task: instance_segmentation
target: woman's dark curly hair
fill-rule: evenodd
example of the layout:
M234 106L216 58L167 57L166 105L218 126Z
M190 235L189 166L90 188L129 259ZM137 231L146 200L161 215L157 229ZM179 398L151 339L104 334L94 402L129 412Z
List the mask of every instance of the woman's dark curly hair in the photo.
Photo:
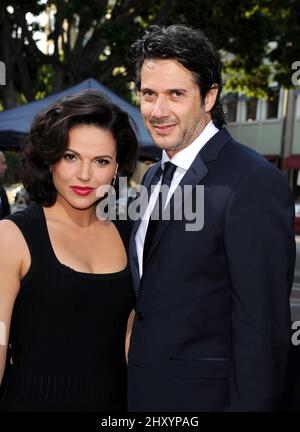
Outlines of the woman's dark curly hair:
M218 92L216 100L211 112L212 120L216 127L220 128L226 123L220 97L222 89L222 74L221 76L222 65L218 53L210 42L203 33L182 25L172 25L168 27L161 27L154 24L146 30L142 39L136 41L131 47L127 59L128 66L132 70L134 77L137 89L140 90L141 78L141 71L144 61L150 59L172 59L176 60L193 73L196 82L199 88L202 102L203 103L207 93L216 83L218 86Z
M68 146L69 132L72 127L79 125L94 125L111 132L116 142L117 151L118 173L124 176L130 177L134 171L138 154L138 142L135 134L133 121L128 114L115 105L102 94L92 90L85 90L73 95L61 98L44 111L38 114L32 123L30 132L25 141L21 157L21 179L32 200L44 206L51 206L55 203L57 195L50 173L50 166L58 162L63 156Z

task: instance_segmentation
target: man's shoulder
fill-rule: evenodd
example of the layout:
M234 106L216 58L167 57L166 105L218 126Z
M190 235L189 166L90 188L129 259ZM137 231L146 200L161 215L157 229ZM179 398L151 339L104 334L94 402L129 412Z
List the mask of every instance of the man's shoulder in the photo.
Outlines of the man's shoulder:
M248 179L258 184L263 179L269 178L275 181L286 183L285 175L273 164L262 155L252 148L231 137L231 139L226 142L219 154L214 169L214 175L227 180L235 189L244 179Z
M279 170L262 155L257 151L249 146L240 142L232 137L224 146L220 154L221 161L224 162L226 159L226 163L235 168L239 171L244 170L248 171L260 165L268 167L272 166L275 170Z

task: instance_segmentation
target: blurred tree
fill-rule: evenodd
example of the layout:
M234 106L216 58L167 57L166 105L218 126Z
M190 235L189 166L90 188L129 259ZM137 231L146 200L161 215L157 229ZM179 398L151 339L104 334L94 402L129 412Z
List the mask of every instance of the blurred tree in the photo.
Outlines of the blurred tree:
M128 84L130 80L123 65L129 45L149 23L162 24L171 16L174 0L149 0L145 2L137 0L50 0L46 1L25 0L21 2L14 0L1 0L0 7L0 60L5 61L7 73L7 85L0 87L0 93L4 109L17 105L19 92L25 96L25 100L30 101L37 97L41 97L50 92L56 92L92 76L113 89L118 86L118 92L129 96ZM43 50L37 38L42 33L46 34Z
M14 0L0 0L0 60L5 61L7 73L6 86L0 86L0 96L5 109L63 89L91 76L125 97L130 98L129 84L130 78L124 66L124 60L129 46L135 38L139 37L144 29L151 24L162 24L183 23L202 30L213 42L221 54L225 68L227 90L242 91L255 96L264 95L271 79L287 86L291 85L292 63L300 58L299 42L300 38L300 0L212 0L150 0L146 1L134 0L39 0L25 0L21 2ZM43 48L37 39L46 35Z
M220 51L222 57L226 79L226 90L243 91L249 95L261 96L266 94L270 81L276 81L281 85L291 87L292 63L296 60L300 60L300 0L216 0L212 2L208 0L186 0L183 2L179 2L172 17L176 22L182 22L202 30Z

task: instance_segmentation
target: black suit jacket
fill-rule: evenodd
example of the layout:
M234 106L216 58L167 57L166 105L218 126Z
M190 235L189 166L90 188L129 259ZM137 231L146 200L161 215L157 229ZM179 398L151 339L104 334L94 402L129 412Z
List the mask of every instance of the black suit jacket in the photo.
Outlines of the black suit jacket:
M294 207L292 193L282 173L253 150L236 142L224 127L202 148L182 180L180 185L194 185L191 197L195 199L195 185L204 185L204 227L198 231L186 231L186 219L160 222L141 280L139 280L137 257L134 238L140 222L134 224L130 247L130 261L137 298L137 316L134 322L129 353L128 376L128 403L130 411L175 411L274 410L279 408L285 389L290 339L290 312L289 299L293 278L295 255L295 244L293 231ZM148 188L158 180L159 163L148 171L144 182Z
M6 192L2 185L0 183L0 219L1 219L10 214L10 208Z

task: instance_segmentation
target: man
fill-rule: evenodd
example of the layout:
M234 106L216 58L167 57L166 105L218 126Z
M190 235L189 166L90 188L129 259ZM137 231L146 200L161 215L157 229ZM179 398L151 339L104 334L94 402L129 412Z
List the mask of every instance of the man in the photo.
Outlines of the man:
M153 27L131 47L130 59L135 69L136 83L141 96L141 112L145 123L156 145L163 150L161 161L147 172L143 181L145 187L154 189L143 219L134 224L130 248L130 261L137 297L136 314L133 324L128 365L128 405L130 411L264 411L280 409L285 387L290 337L290 315L289 298L293 277L295 250L293 230L294 208L292 194L282 173L253 150L235 141L223 126L225 122L220 97L222 87L220 62L216 51L202 34L183 26L174 25L167 28ZM175 217L180 208L174 204L176 191L188 185L194 186L189 196L183 194L182 205L190 201L196 205L201 191L200 185L204 185L204 225L196 230L187 229L188 220L184 213L180 221ZM161 220L155 225L148 219L157 203L163 171L171 166L171 161L176 170L171 178L169 196L161 211L171 208L171 220Z
M2 185L0 184L0 219L10 214L10 208L6 192ZM1 150L0 153L0 182L4 178L7 168L6 159L4 154Z

